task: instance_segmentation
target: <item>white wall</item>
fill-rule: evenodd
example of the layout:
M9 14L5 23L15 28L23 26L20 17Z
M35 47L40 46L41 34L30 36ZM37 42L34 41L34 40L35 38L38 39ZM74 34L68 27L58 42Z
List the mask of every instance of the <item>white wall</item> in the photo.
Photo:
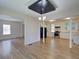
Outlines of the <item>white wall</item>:
M0 20L0 40L13 38L19 37L23 37L23 32L22 23L20 22L8 21L6 21ZM3 35L3 24L10 24L11 26L11 35Z
M25 29L25 44L32 44L30 43L36 42L40 40L40 21L39 23L38 19L28 16L28 18L27 16L25 21L24 19Z
M20 21L24 22L24 28L25 34L24 35L25 39L24 37L25 41L25 44L29 44L40 40L40 24L38 20L37 19L30 16L28 16L22 13L19 13L13 10L10 10L6 8L0 8L0 15L1 15L0 18L1 19L5 18L4 17L2 18L1 16L10 16L10 18L13 18L11 19L7 18L9 19L6 18L5 20L16 21ZM14 20L14 19L15 19L16 20ZM14 23L14 25L15 25L15 24ZM11 36L10 35L10 37L11 37ZM1 38L1 37L0 36L0 38Z

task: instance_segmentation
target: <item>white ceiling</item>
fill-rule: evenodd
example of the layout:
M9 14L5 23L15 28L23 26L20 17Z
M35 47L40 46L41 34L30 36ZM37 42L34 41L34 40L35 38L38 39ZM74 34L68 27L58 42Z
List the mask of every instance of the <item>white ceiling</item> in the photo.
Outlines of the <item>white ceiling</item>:
M23 22L22 19L15 18L7 15L0 15L0 20L5 20L14 21Z
M53 11L43 15L48 17L46 18L49 19L55 19L65 17L75 16L79 15L79 0L50 0L48 1L52 1L50 2L55 4L57 8L56 7L56 11ZM41 15L37 13L28 9L28 6L35 2L36 1L38 0L0 0L0 6L8 9L13 10L20 13L27 15L29 15L34 17L38 17ZM0 7L0 9L1 9L1 8Z

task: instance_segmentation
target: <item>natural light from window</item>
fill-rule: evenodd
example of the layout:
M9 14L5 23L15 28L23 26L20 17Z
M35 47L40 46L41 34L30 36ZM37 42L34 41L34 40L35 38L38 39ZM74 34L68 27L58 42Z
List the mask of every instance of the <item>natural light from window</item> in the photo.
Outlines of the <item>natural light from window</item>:
M10 35L11 33L11 25L7 24L3 24L3 35Z

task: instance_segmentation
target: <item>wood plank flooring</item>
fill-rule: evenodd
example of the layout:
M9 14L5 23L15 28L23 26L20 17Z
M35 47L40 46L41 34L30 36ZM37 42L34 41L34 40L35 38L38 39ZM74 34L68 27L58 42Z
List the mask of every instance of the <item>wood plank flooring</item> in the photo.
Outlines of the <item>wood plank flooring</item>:
M21 38L22 39L18 38L16 39L1 41L0 42L0 59L79 59L79 46L73 46L73 47L71 50L68 45L68 43L69 45L68 40L59 39L55 39L55 40L51 38L47 38L45 42L38 42L34 43L31 45L27 45L25 46L23 41L25 41Z

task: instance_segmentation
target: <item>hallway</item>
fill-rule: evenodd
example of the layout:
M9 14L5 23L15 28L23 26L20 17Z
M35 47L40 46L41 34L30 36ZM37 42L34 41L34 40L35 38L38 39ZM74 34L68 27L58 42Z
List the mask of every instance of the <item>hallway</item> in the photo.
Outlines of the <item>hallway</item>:
M0 59L79 59L79 52L78 54L79 50L79 46L75 47L77 46L73 46L73 47L71 50L68 45L68 40L64 39L55 39L55 40L51 38L47 38L45 42L38 42L34 43L31 45L24 46L23 39L24 38L17 38L17 39L2 41L0 41Z

